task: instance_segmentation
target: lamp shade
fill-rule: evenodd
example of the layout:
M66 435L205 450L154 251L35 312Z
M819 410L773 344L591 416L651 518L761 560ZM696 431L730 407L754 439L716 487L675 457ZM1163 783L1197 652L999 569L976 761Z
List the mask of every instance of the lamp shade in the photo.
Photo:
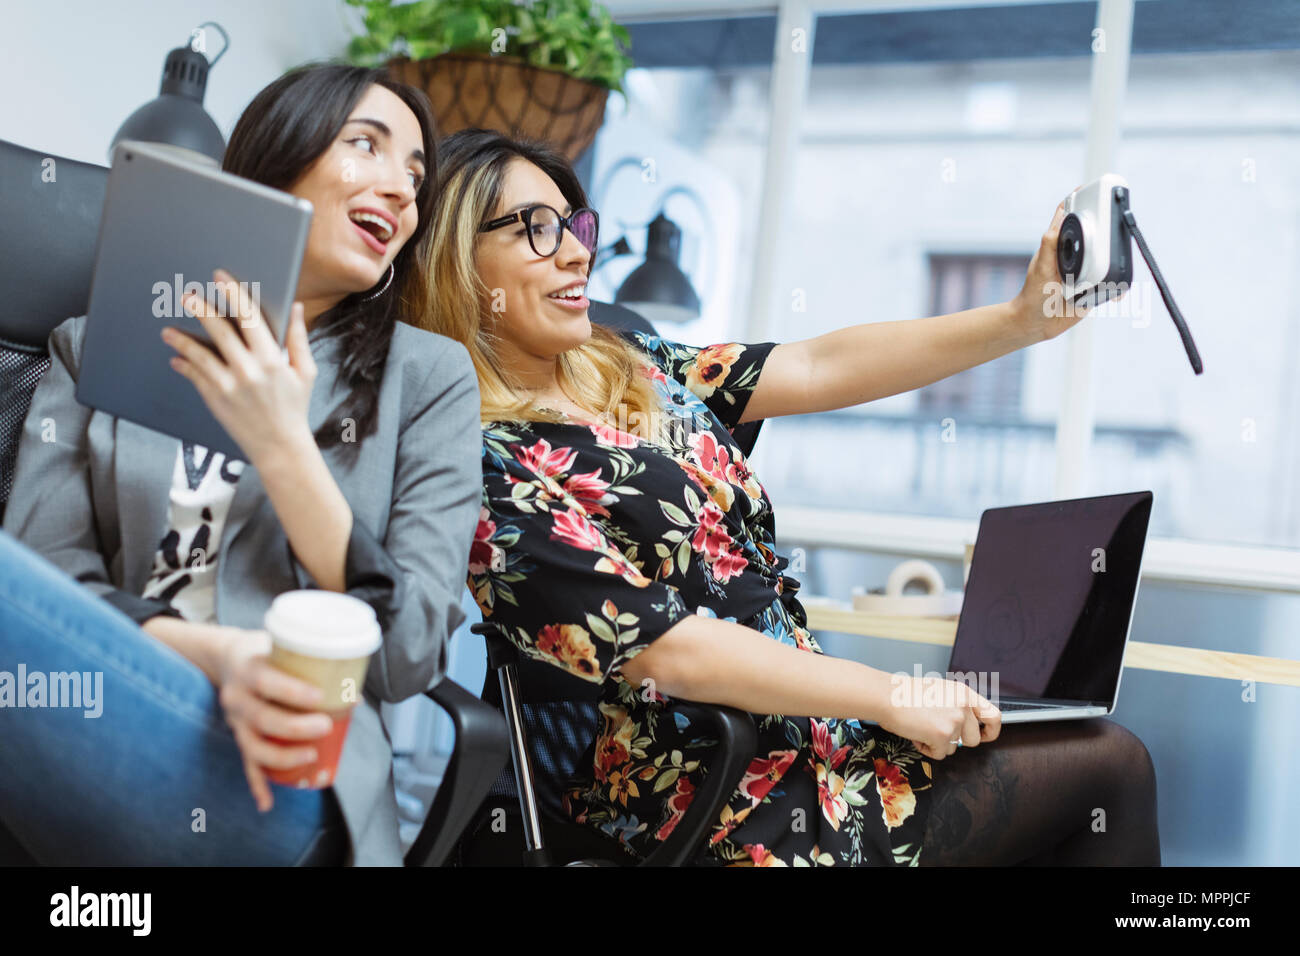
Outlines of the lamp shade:
M187 150L219 165L223 158L226 144L216 124L203 107L209 64L204 55L188 47L180 47L170 51L165 62L159 96L130 115L117 131L109 148L110 160L113 148L120 140L137 140Z
M652 322L682 323L699 318L701 303L689 280L678 265L681 230L660 212L649 225L646 261L629 274L616 293L614 301L642 314Z

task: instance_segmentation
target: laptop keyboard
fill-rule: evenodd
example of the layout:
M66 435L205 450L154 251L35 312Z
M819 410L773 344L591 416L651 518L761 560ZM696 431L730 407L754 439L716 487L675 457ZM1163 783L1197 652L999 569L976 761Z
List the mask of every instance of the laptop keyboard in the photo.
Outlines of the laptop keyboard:
M1041 709L1053 709L1071 707L1079 705L1065 704L1052 704L1039 702L1005 701L996 705L1000 711L1032 710Z

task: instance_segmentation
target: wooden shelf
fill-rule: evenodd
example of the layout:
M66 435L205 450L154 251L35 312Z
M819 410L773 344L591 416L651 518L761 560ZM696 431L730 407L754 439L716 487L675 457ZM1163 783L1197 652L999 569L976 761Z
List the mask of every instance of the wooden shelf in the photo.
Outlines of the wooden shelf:
M1195 676L1206 676L1236 681L1251 680L1256 682L1300 687L1300 661L1239 653L1134 641L1129 640L1125 656L1124 666ZM804 602L810 629L815 633L825 631L926 644L952 646L957 628L957 618L905 617L863 613L846 606L824 603L812 599Z

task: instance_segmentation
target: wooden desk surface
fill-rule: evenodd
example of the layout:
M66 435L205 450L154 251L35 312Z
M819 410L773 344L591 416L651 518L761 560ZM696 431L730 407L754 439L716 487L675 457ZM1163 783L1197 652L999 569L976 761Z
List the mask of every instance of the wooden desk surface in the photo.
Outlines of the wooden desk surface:
M1129 640L1125 655L1124 666L1173 673L1220 678L1236 681L1251 680L1258 682L1300 687L1300 661L1233 652L1184 647ZM810 599L804 603L812 632L827 631L918 643L952 646L958 619L890 616L855 611L848 604L838 605Z

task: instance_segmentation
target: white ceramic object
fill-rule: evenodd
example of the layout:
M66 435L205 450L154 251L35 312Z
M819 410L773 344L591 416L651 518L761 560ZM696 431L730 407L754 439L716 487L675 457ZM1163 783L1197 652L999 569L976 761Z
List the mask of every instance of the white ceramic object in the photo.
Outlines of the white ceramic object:
M946 591L942 577L934 565L922 560L915 559L901 562L890 574L883 594L868 594L859 589L853 589L853 610L869 613L888 615L942 617L959 615L962 603L963 591ZM906 587L917 583L924 586L924 594L905 594Z

